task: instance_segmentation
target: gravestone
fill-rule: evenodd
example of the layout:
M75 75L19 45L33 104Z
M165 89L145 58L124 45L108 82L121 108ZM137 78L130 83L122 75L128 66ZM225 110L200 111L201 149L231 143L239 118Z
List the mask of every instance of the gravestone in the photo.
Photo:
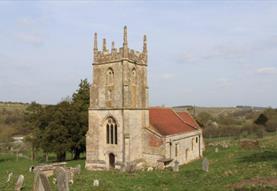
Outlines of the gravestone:
M175 172L179 172L179 163L176 159L174 162L173 171Z
M69 181L68 172L62 167L57 167L56 169L55 167L54 173L56 178L58 191L69 191Z
M13 174L13 172L10 172L8 175L8 177L6 182L9 182L10 181Z
M148 166L147 171L153 171L153 167L149 167Z
M79 163L76 167L76 173L79 174L81 173L81 165Z
M71 170L69 170L67 171L68 175L68 179L70 184L73 184L74 182L74 174L75 172Z
M33 172L34 168L34 166L30 166L29 168L29 172Z
M218 151L218 147L216 147L215 150L216 154Z
M18 179L15 186L15 191L19 191L23 188L24 180L24 176L23 175L19 175Z
M53 177L52 182L54 185L58 182L57 181L55 177Z
M64 162L57 162L59 163L44 164L38 165L33 167L33 169L34 173L37 169L38 170L42 173L43 173L48 177L53 175L54 173L55 168L59 167L63 167L68 163Z
M202 170L206 172L208 172L209 168L209 162L207 158L204 158L202 162Z
M97 179L96 178L93 182L93 186L96 187L100 186L99 185L99 180Z
M39 171L37 171L36 170L35 175L33 186L33 191L51 191L51 190L48 178L47 177L47 176Z

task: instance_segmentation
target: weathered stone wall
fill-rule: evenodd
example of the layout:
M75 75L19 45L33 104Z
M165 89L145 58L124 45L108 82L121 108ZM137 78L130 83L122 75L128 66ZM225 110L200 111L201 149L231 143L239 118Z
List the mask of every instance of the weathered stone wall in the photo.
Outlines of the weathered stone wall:
M197 130L192 132L174 135L171 135L166 137L166 158L170 158L174 160L178 160L180 164L184 164L196 159L202 157L203 147L203 141L202 134L201 130Z
M100 168L107 169L109 168L109 154L112 153L115 155L115 159L116 163L123 164L134 160L143 158L142 154L143 150L143 139L142 130L148 123L148 110L89 110L89 116L90 124L86 139L87 141L87 147L86 166L90 169L96 169L99 167L99 163L102 164ZM106 131L105 120L110 117L116 120L117 128L117 144L107 144L106 139Z
M143 156L146 161L147 161L148 165L152 166L156 166L157 164L157 160L164 158L165 158L165 141L163 137L155 132L152 131L146 128L145 128L143 132Z
M90 108L94 109L105 108L127 108L125 109L133 108L148 108L148 95L147 76L147 72L146 65L139 65L127 60L122 61L114 62L111 63L99 64L93 65L93 83L91 87L90 98ZM112 71L112 83L108 82L109 71Z
M89 124L89 129L86 140L87 149L86 153L87 153L86 159L87 167L90 164L99 163L103 164L102 168L109 169L109 154L111 153L115 154L116 162L121 163L123 162L123 124L122 110L89 110L89 119L91 120ZM117 140L118 140L117 144L107 144L106 139L106 129L105 122L110 116L116 121L117 127Z
M98 65L93 65L93 83L91 87L90 98L90 108L94 109L98 109L103 108L101 109L116 108L122 108L123 103L122 96L122 62L116 62L114 63L110 63ZM108 76L107 72L111 69L113 73L112 76L113 76L112 83L108 83L107 78ZM108 91L111 91L111 96L110 94L111 99L107 99L108 95L107 96Z
M180 165L185 164L193 160L197 159L201 157L204 149L203 139L201 130L197 130L193 132L177 134L176 135L162 136L148 129L144 129L144 134L143 155L145 160L147 161L149 165L153 166L157 166L157 160L162 159L172 159L172 161L178 160ZM176 151L176 146L177 148L177 154ZM173 165L173 162L170 164Z
M124 98L124 107L127 108L135 108L140 109L142 108L147 109L148 107L148 96L147 75L147 70L146 65L140 65L132 63L132 62L125 61L123 62L124 68Z
M148 120L149 122L148 115L148 110L125 110L124 113L124 119L125 135L130 137L129 138L129 150L125 152L127 153L128 152L129 153L126 158L127 161L131 161L142 158L143 146L143 136L142 131L144 127L148 125Z

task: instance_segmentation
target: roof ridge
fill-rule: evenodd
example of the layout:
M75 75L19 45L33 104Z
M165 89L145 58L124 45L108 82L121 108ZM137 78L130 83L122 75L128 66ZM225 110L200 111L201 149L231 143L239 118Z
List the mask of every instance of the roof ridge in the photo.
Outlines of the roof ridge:
M198 130L200 128L199 123L198 125L197 119L194 118L193 115L188 112L184 111L180 111L179 113L187 113L188 115L189 116L190 116L194 123L195 124L196 124ZM177 111L177 113L178 113L178 112Z
M191 127L198 130L199 129L195 127L182 119L178 114L178 112L176 112L172 109L171 109L180 120ZM189 116L191 117L190 114Z
M168 107L155 106L153 107L149 107L149 109L173 109Z

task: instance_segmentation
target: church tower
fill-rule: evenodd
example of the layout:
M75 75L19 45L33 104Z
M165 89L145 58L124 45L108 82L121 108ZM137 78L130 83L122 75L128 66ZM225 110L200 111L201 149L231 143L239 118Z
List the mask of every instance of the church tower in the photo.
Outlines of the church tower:
M141 52L132 50L128 48L127 28L125 25L123 39L123 47L116 49L113 41L110 51L107 47L107 43L105 38L103 39L102 50L98 50L98 44L97 33L94 34L93 63L93 81L90 92L89 123L89 128L86 137L86 168L92 170L97 170L117 168L122 168L129 162L143 158L143 129L149 126L148 97L147 66L147 40L145 34L143 38L143 48Z

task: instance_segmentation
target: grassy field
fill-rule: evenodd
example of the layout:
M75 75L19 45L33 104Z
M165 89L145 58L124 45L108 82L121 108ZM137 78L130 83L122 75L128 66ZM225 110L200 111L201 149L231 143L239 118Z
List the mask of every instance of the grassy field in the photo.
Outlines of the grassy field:
M0 109L5 109L10 111L19 110L25 110L28 105L27 104L11 103L0 103Z
M209 160L210 165L209 172L203 172L201 169L201 160L195 161L187 165L181 166L179 173L167 170L163 171L143 172L138 172L130 174L117 171L103 172L90 172L84 169L84 160L74 161L68 161L68 166L74 166L78 164L82 164L82 171L80 175L74 177L74 184L69 187L74 191L107 190L149 190L153 191L168 190L186 190L205 191L209 190L213 191L218 190L233 190L231 185L245 179L274 177L277 178L277 135L273 134L260 140L260 149L246 150L240 148L237 140L222 140L214 139L206 140L206 144L213 142L225 141L229 144L229 148L223 148L219 147L219 152L215 153L215 146L209 146L204 154ZM33 178L33 174L28 171L29 166L33 165L32 161L25 159L16 160L15 156L8 154L0 154L0 191L10 191L14 190L14 185L19 174L25 175L25 186L23 190L31 190ZM245 190L277 190L277 187L268 186L264 187L249 188ZM10 183L6 183L7 173L12 171L14 174ZM93 179L99 179L100 183L100 187L93 187Z

